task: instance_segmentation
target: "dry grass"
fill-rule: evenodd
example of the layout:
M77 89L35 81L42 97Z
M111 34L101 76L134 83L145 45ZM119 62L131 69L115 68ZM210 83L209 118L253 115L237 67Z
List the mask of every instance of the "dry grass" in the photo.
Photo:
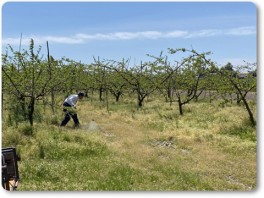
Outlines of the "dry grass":
M18 145L19 151L28 162L21 162L20 168L23 177L27 178L32 174L36 181L30 189L41 190L178 190L233 190L248 191L256 188L256 142L251 137L256 135L256 131L245 124L246 113L242 107L233 106L222 108L216 103L212 104L204 103L193 103L185 106L185 116L179 116L176 107L155 100L147 102L142 110L138 111L131 107L130 103L119 104L111 103L109 113L101 104L85 101L79 102L78 113L83 128L72 130L72 120L65 129L54 126L49 126L45 124L38 124L39 130L33 133L33 137L25 137L18 131L11 134L12 128L6 128L3 138L4 145L13 141ZM97 130L88 130L87 126L93 121L99 126ZM21 190L28 190L29 181L25 179L21 183ZM238 136L236 130L242 132L247 130L252 136ZM74 178L77 173L85 183L82 187L78 186L78 178ZM60 178L57 172L64 171L64 177ZM30 162L37 168L30 170ZM59 180L56 185L52 184L53 179ZM20 137L21 141L16 142L16 137ZM51 179L44 175L51 175ZM47 149L52 148L58 152ZM35 178L39 173L39 179ZM45 170L44 166L50 168ZM59 158L60 154L64 158ZM54 169L51 164L55 165Z
M244 140L236 136L232 136L228 135L228 130L237 126L244 125L247 114L241 107L234 106L223 108L216 104L196 103L191 104L186 107L186 115L182 117L176 114L177 109L166 104L162 106L156 101L146 104L143 110L139 111L132 111L128 110L114 111L107 113L101 110L97 110L95 106L83 104L82 109L86 112L79 112L95 120L105 130L114 135L110 141L105 141L108 147L115 152L120 159L125 161L132 167L151 174L156 171L157 176L162 177L156 168L159 167L175 167L175 164L181 170L198 176L200 180L208 184L214 190L253 190L256 186L256 144L248 139ZM172 146L159 147L159 145L152 144L156 142L173 142ZM227 131L223 135L223 130ZM165 188L171 188L167 186Z

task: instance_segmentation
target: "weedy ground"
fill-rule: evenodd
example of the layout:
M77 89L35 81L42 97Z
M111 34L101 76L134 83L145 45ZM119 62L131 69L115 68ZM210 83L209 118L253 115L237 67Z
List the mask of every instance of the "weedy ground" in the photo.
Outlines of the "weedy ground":
M235 104L220 105L219 100L212 103L204 102L192 102L184 107L184 115L180 117L176 104L170 105L158 99L150 99L146 102L141 110L137 110L133 101L110 102L108 111L103 103L95 102L86 99L78 103L78 113L82 127L74 129L72 120L64 129L58 126L64 115L59 110L56 116L43 116L42 122L35 123L33 129L26 123L20 123L16 126L9 126L3 122L2 135L2 146L15 146L21 158L19 164L20 182L18 190L25 191L44 191L48 190L59 191L189 191L250 191L257 188L257 133L255 127L250 126L246 112L244 108ZM91 123L96 124L94 128L88 127Z

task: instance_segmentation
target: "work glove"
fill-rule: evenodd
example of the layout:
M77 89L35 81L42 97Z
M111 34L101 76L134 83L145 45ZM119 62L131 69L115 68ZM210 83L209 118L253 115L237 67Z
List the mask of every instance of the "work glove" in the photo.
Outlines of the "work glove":
M71 111L70 109L71 113L76 114L77 108L76 110L76 106L72 106Z

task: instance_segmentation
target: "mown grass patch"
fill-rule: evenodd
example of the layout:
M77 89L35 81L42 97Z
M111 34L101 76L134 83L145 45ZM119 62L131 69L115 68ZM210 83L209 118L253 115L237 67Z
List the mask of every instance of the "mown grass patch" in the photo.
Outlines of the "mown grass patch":
M28 190L41 191L45 190L74 191L88 190L93 191L146 191L150 190L157 191L174 191L251 190L256 187L256 143L255 128L250 128L249 124L245 122L247 116L243 109L235 105L230 105L223 108L216 103L209 104L201 102L187 104L184 108L184 115L180 116L175 102L171 107L168 103L161 105L160 100L149 100L144 104L143 109L129 108L132 103L127 101L119 103L110 103L110 112L107 112L105 103L82 101L78 106L78 114L82 125L86 126L93 118L101 130L91 132L85 128L72 129L73 120L64 128L57 127L56 120L61 120L58 115L41 123L34 123L33 134L27 134L25 124L20 123L16 126L3 125L3 146L16 146L17 150L21 157L19 164L20 178L19 190L24 191Z

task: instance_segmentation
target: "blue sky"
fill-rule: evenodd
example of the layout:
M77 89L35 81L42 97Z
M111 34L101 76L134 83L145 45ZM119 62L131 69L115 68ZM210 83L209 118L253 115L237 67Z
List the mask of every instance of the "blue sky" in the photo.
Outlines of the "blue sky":
M242 64L244 60L250 62L257 62L257 10L255 4L248 2L55 2L8 2L2 5L2 52L4 54L8 43L17 51L19 47L20 35L22 32L22 47L28 49L29 43L29 39L33 38L36 44L42 46L42 53L46 55L46 41L49 41L50 50L50 54L57 59L64 57L90 64L93 60L93 56L103 59L109 59L120 60L123 58L131 58L132 62L137 64L141 61L152 60L145 54L159 55L160 51L167 51L167 48L192 48L200 52L212 51L211 58L221 66L229 62L235 65Z

